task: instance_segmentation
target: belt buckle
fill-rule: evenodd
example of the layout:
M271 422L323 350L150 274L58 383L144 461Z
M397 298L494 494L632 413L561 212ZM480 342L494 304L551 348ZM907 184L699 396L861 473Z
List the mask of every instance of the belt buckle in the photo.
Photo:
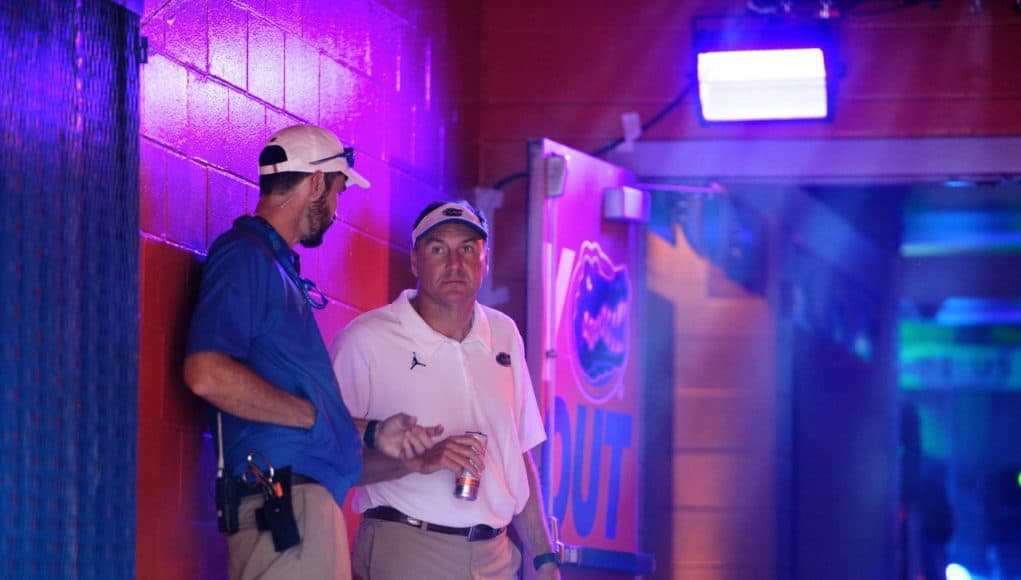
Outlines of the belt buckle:
M427 531L428 529L428 524L424 521L408 516L406 518L406 522L411 525Z
M467 537L469 542L474 541L487 540L492 539L499 535L500 528L493 528L484 524L477 524L468 528L468 532Z

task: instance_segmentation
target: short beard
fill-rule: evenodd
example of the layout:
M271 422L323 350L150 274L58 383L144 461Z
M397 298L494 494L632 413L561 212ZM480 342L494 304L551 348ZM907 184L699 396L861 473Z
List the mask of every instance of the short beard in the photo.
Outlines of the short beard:
M310 206L309 218L311 229L311 233L298 241L302 245L309 248L315 248L322 244L325 233L333 223L334 219L328 212L325 194L318 199L312 202Z

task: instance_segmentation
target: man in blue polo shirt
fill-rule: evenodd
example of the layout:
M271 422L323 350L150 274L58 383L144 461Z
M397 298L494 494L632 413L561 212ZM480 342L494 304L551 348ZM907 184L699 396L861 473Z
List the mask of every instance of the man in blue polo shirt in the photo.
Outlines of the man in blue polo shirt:
M369 188L369 182L353 169L354 152L329 131L312 125L296 125L272 135L259 157L260 197L254 216L242 216L211 247L204 267L199 295L188 337L183 377L191 390L218 409L217 425L222 424L222 450L226 475L234 477L240 494L239 530L228 535L230 578L281 578L324 579L351 578L347 534L340 506L361 472L362 439L395 458L419 453L431 443L430 431L417 426L414 417L398 413L374 423L366 434L366 421L354 421L342 402L330 359L312 312L327 303L312 281L302 278L294 244L316 247L335 219L339 195L350 183ZM272 466L281 486L247 483L241 475L268 474ZM298 537L281 543L275 527L283 516L285 532L295 529ZM268 509L275 493L290 496L283 509Z

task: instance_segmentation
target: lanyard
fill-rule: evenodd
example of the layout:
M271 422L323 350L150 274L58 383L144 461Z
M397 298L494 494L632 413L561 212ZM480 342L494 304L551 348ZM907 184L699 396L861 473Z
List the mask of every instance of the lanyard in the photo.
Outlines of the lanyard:
M300 277L298 269L300 267L298 255L293 252L276 231L266 220L258 216L256 216L251 220L260 225L268 240L277 262L284 268L290 278L301 291L307 303L314 309L324 309L329 302L312 280Z

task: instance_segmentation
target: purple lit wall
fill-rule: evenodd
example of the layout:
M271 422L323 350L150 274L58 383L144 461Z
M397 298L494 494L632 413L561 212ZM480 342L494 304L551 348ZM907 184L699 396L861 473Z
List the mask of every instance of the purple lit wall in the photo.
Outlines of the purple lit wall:
M224 578L225 544L216 530L211 498L213 450L201 404L187 390L180 377L181 349L198 270L198 257L235 217L253 209L258 198L256 160L261 146L274 130L300 121L326 125L358 150L358 167L373 183L372 190L351 189L340 198L341 221L331 231L322 247L302 255L303 269L332 299L319 321L326 341L357 312L389 302L399 290L412 283L406 260L412 222L419 209L432 199L465 195L458 190L461 134L451 89L458 61L450 56L459 40L448 31L448 4L430 1L285 2L205 0L146 2L140 32L149 38L149 61L141 67L141 353L139 413L137 576L141 578Z

